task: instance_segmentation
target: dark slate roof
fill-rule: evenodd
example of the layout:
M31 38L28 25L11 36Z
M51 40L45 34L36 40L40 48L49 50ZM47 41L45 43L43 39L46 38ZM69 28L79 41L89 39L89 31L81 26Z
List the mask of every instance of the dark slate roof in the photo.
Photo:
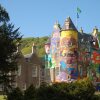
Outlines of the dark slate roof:
M64 26L63 24L62 30L69 30L69 29L73 30L77 30L70 17L68 17L65 21Z
M82 39L85 41L91 41L92 39L92 35L91 34L83 33L78 32L78 36L79 40Z

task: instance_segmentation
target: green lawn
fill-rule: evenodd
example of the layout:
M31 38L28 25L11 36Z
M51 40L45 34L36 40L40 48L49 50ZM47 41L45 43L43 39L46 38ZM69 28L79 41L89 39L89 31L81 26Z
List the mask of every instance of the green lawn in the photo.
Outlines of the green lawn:
M0 100L5 100L7 100L3 98L5 97L2 95L0 95Z

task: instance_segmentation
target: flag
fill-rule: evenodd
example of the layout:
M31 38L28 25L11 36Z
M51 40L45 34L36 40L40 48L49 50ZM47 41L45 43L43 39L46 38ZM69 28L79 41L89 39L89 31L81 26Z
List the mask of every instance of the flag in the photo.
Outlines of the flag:
M79 18L79 14L77 12L77 18Z
M77 13L80 14L81 12L80 8L77 7Z
M77 7L77 18L79 18L79 13L80 15L81 11L79 7Z

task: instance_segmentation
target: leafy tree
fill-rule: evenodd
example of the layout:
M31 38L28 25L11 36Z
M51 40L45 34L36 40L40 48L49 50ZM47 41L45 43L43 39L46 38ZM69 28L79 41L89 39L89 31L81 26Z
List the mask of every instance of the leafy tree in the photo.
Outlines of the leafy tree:
M8 23L9 19L9 18L8 14L4 8L0 5L0 86L1 84L3 88L2 88L5 93L9 93L8 92L12 87L13 86L12 83L13 85L15 75L13 74L17 69L17 61L18 53L16 52L17 50L17 43L19 43L21 39L21 37L18 31L19 29L19 28L14 30L14 25Z

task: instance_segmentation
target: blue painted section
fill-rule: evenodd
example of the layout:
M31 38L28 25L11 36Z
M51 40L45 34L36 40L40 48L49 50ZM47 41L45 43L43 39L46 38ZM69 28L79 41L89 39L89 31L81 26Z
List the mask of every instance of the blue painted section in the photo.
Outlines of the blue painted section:
M66 68L66 63L64 61L60 61L61 68L64 69Z
M75 69L76 68L67 68L68 74L70 74L70 75L74 73Z

